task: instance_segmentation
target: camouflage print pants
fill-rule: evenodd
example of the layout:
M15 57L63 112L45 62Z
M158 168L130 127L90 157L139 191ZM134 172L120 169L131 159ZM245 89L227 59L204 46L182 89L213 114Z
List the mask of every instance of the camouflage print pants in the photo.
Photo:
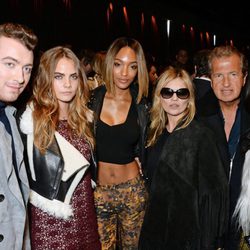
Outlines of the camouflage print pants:
M241 236L240 247L239 245L239 250L250 250L250 248L246 242L244 238L244 237L243 233Z
M138 247L139 236L144 216L146 204L148 196L144 182L142 178L139 176L122 184L113 185L97 186L95 190L95 203L97 214L98 224L98 228L103 250L113 250L118 249L127 250L136 250Z

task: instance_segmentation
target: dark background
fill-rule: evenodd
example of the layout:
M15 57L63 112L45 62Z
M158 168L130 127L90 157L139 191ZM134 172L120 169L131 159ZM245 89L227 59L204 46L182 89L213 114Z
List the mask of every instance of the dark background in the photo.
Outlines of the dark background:
M210 48L214 46L212 39L213 35L216 34L216 45L231 43L248 54L250 41L249 17L249 12L243 1L235 1L232 5L229 2L209 0L204 1L186 0L151 0L87 0L0 0L0 23L10 21L23 23L32 28L39 37L39 44L38 49L43 51L53 46L66 44L71 46L76 52L83 48L90 48L96 51L101 50L106 50L108 46L116 37L123 36L131 36L139 40L142 44L145 51L154 55L163 61L167 58L172 57L177 49L181 47L187 48L191 54L202 48ZM171 20L170 38L167 37L166 26L167 19ZM126 7L128 18L128 23L125 22L123 8ZM141 21L142 13L144 16L144 27L142 30ZM152 25L152 15L155 21L155 25ZM109 11L109 23L107 17L108 9ZM112 13L109 5L112 4ZM193 28L193 32L189 31ZM202 33L203 41L201 38Z

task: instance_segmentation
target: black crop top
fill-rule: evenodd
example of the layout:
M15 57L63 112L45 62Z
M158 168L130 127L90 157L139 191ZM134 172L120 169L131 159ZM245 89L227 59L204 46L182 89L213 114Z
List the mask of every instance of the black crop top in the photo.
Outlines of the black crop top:
M137 116L137 112L134 104L131 103L127 117L125 122L121 124L113 125L111 126L105 123L99 118L97 125L96 134L96 141L97 157L98 161L101 161L110 163L121 164L125 164L129 163L133 161L135 157L135 147L139 139L139 133L140 133Z

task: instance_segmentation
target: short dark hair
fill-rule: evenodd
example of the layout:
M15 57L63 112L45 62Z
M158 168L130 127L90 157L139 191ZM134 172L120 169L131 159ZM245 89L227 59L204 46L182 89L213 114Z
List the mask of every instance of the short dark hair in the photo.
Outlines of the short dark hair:
M95 52L93 50L89 49L84 49L80 50L80 51L77 56L84 66L88 65L88 64L92 65L94 60L95 54Z
M211 51L212 50L206 49L202 49L195 53L194 57L193 58L193 65L196 66L196 76L198 77L205 76L209 76L209 68L208 63L209 55Z

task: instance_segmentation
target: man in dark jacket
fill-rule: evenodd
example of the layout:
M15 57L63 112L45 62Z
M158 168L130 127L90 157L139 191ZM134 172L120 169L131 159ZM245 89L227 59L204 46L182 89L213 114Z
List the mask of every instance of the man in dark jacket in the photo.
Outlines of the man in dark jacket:
M227 176L228 176L230 197L228 231L226 238L225 249L229 250L238 249L238 246L240 238L240 233L237 229L237 225L232 217L240 191L241 185L241 176L244 159L244 155L241 150L241 138L244 133L250 126L250 115L246 110L242 102L243 90L246 81L248 64L243 54L239 52L236 48L229 46L221 46L213 49L209 58L209 64L212 90L208 92L197 103L197 115L198 119L202 120L206 125L212 129L216 136L220 152L224 165Z
M207 92L211 90L211 80L209 76L208 57L209 59L210 50L208 49L203 49L196 52L196 54L194 56L193 61L195 73L193 81L195 88L195 96L197 100L198 100L204 96Z

